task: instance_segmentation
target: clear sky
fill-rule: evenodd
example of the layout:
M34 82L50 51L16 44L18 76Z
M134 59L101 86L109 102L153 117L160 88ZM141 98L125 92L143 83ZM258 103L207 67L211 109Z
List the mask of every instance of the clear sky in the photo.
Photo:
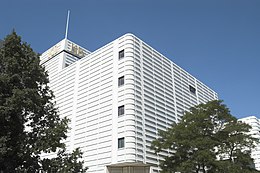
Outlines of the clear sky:
M93 51L124 34L129 32L134 34L150 45L217 92L219 96L230 109L232 114L238 118L254 115L260 118L260 0L41 0L1 0L0 5L0 38L2 39L14 29L20 35L24 41L28 42L35 51L39 53L43 52L64 38L67 10L71 10L68 38L72 41L91 51Z

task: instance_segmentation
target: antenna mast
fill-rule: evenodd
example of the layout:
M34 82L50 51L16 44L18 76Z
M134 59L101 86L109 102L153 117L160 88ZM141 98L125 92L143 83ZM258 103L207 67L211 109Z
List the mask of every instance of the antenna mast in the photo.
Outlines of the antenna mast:
M66 26L65 39L67 39L68 34L68 30L69 20L70 10L68 10L67 19Z

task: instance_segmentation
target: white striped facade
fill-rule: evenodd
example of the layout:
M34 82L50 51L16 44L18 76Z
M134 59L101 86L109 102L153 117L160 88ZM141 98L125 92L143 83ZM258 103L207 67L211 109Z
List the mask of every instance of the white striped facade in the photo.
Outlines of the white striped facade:
M249 133L251 136L255 138L260 140L260 119L256 118L258 117L252 116L247 116L249 117L245 117L238 120L242 122L249 124L252 127ZM260 144L257 144L255 148L253 149L252 150L251 156L254 160L254 162L256 170L260 171Z
M83 48L79 48L85 51L84 56L77 56L69 51L64 51L66 47L59 49L60 52L52 54L46 57L52 48L47 51L42 55L41 60L49 74L50 86L54 92L61 117L67 117L71 120L70 125L71 129L68 134L68 138L66 142L69 150L80 147L83 152L83 157L88 168L88 172L102 173L106 172L113 173L121 173L158 172L161 155L156 155L150 148L151 141L158 137L158 130L164 130L174 122L178 122L181 118L184 111L189 109L189 107L212 100L218 99L217 93L211 89L150 46L132 34L126 34L121 37L111 42L97 50L91 53ZM119 109L122 105L124 110L122 115L118 115ZM123 85L118 86L118 80L123 77ZM66 64L68 57L75 60L67 65ZM119 52L123 51L124 55L119 60ZM61 42L75 44L67 40L62 40ZM167 152L161 154L167 156Z

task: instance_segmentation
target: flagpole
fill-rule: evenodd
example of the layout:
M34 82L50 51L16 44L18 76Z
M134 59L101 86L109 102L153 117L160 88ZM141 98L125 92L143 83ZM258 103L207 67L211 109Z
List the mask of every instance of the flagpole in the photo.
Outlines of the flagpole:
M66 26L65 39L67 39L68 33L69 20L70 10L68 10L67 19Z

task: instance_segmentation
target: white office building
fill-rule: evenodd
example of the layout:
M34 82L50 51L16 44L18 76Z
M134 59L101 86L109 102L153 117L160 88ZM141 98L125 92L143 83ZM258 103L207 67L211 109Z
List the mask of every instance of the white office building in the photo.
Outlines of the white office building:
M89 173L153 173L159 171L159 161L163 155L167 155L169 151L165 151L162 155L157 155L150 148L151 143L158 135L158 130L164 130L174 122L178 122L181 118L184 111L189 109L189 107L212 100L218 99L217 93L211 89L167 58L150 46L132 34L126 34L93 52L89 51L66 39L63 40L42 54L41 58L41 62L45 67L49 74L50 86L56 97L57 106L62 117L67 117L71 120L70 125L71 129L68 134L68 138L66 142L69 151L79 146L84 153L83 156Z
M260 139L260 119L256 118L258 117L253 116L249 116L244 118L239 119L239 121L241 121L250 125L252 128L249 133L251 135L255 138ZM260 170L260 144L258 144L255 149L252 150L251 157L254 159L255 167L259 172Z

